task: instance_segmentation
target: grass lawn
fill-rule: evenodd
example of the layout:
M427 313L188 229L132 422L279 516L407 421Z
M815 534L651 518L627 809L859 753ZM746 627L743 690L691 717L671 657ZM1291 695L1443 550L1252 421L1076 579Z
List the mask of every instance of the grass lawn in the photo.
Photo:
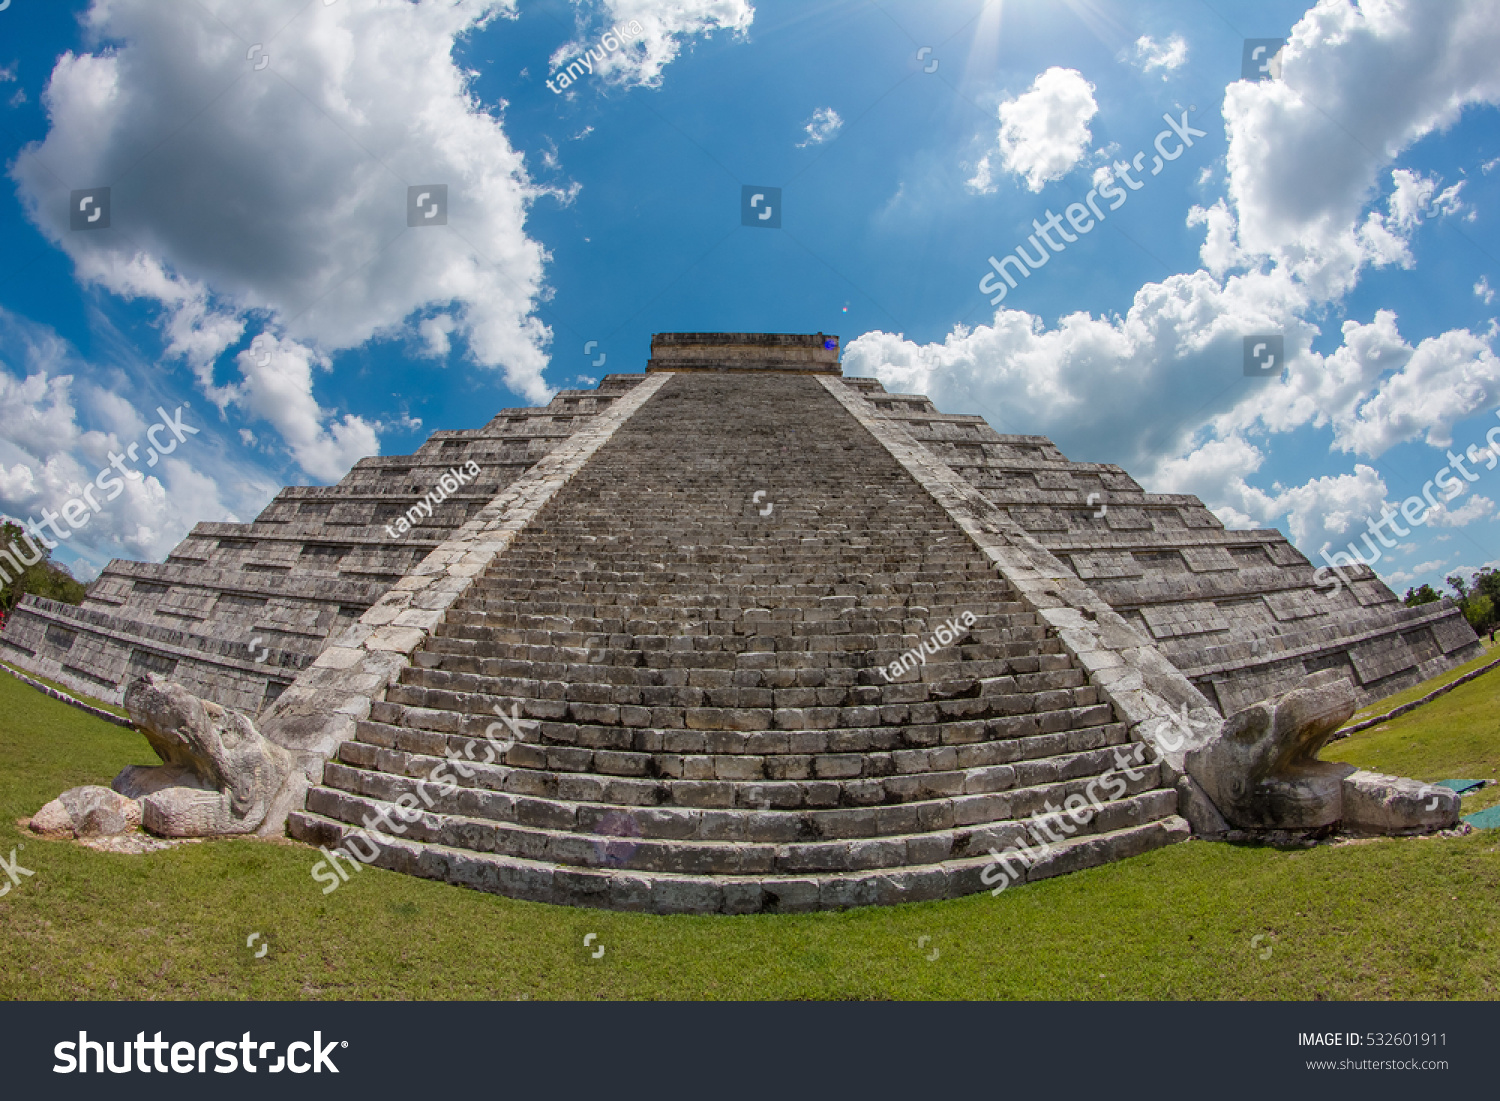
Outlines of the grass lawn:
M1437 699L1391 721L1330 744L1320 756L1325 760L1344 761L1365 768L1430 781L1449 779L1487 779L1492 783L1462 798L1463 813L1468 814L1500 802L1500 700L1500 667ZM1387 712L1500 657L1500 644L1489 644L1486 656L1373 705L1354 717L1351 722Z
M128 719L127 711L120 705L107 702L81 692L73 687L22 668L4 660L0 660L0 667L13 670L33 680L51 687L87 704Z
M1500 642L1490 643L1484 635L1479 640L1486 650L1483 655L1421 684L1379 700L1361 709L1351 717L1346 725L1357 723L1384 713L1421 697L1447 684L1500 658ZM1492 673L1500 674L1499 668Z
M32 838L15 824L69 786L108 782L124 764L157 762L143 738L83 714L0 674L0 853L34 872L0 900L0 999L614 999L621 998L1500 999L1500 830L1450 838L1366 841L1291 851L1193 841L1124 862L1045 882L960 900L807 915L720 917L634 915L523 903L368 868L327 897L309 875L317 851L290 842L220 841L130 857ZM1425 779L1496 776L1500 759L1499 669L1386 726L1338 742L1327 756ZM244 943L256 931L272 948L255 961ZM599 960L582 943L589 932L606 950Z

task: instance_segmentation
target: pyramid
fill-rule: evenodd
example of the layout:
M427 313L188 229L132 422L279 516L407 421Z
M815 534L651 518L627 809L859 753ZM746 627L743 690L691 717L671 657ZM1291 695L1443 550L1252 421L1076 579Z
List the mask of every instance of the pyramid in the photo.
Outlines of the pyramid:
M252 524L199 524L162 564L112 561L78 608L28 596L0 636L0 657L96 696L118 700L132 677L148 671L255 717L262 734L297 754L310 786L271 826L333 851L363 838L376 865L522 898L620 909L725 913L823 909L948 897L989 889L993 853L1103 779L1124 789L1023 872L1031 880L1147 851L1190 836L1180 762L1140 748L1144 724L1177 707L1227 715L1329 669L1345 675L1362 701L1381 697L1476 656L1483 649L1457 609L1446 603L1406 609L1366 566L1347 569L1336 593L1276 530L1227 531L1195 497L1146 493L1117 465L1069 462L1046 437L996 434L980 417L939 413L924 396L887 393L877 380L842 376L836 339L822 334L657 334L645 374L608 376L595 391L563 391L545 408L505 410L479 431L436 433L415 455L363 459L338 486L285 488ZM456 785L433 785L444 761L463 763Z

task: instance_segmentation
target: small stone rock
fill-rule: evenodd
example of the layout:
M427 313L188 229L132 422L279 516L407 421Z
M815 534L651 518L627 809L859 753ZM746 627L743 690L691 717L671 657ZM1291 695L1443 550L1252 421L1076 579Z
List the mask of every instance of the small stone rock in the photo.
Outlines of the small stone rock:
M73 831L71 815L60 799L54 799L39 810L31 819L29 825L32 832L51 837L73 837Z
M1346 829L1363 833L1390 834L1425 832L1451 828L1459 823L1460 797L1451 790L1413 780L1360 770L1344 778L1342 793L1343 825Z
M33 831L48 836L87 838L122 835L137 829L141 822L141 808L139 803L108 788L92 785L70 789L39 810L30 823Z

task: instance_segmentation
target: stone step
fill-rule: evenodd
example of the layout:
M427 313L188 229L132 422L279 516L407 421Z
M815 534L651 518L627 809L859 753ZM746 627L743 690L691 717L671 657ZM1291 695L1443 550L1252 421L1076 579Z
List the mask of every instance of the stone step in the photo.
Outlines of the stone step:
M592 648L606 653L636 653L665 650L706 651L754 648L747 640L757 638L776 639L783 648L820 652L852 650L877 654L892 661L905 651L936 645L948 647L914 631L875 632L852 629L840 630L821 624L802 624L789 620L764 620L731 626L688 623L673 631L664 631L659 624L632 623L620 634L586 631L553 630L486 624L482 619L465 623L450 623L450 627L471 627L485 631L484 641L493 647L515 646L530 650ZM983 636L957 645L974 645L983 640ZM995 632L995 641L1005 641L1003 632ZM455 637L455 632L438 637ZM539 655L532 660L549 660Z
M620 624L610 633L654 634L659 632L632 625L662 623L676 630L684 623L737 625L758 620L788 621L849 629L851 624L895 624L895 633L922 633L953 622L963 631L982 631L1038 622L1034 613L1019 604L970 606L932 604L871 608L833 601L852 601L857 598L819 598L820 607L743 605L739 607L584 603L574 594L570 603L520 600L464 602L452 609L455 616L487 618L493 625L549 630L571 630L579 619ZM966 611L973 617L972 623L964 619Z
M821 841L959 829L1022 817L1051 812L1074 793L1088 800L1091 791L1107 807L1146 795L1161 796L1168 811L1176 807L1176 792L1152 786L1154 771L1134 764L1130 750L1121 756L1137 779L1122 771L1118 783L1087 776L1011 790L1005 801L966 795L940 795L898 804L851 807L781 806L766 797L747 807L700 807L618 801L609 788L613 780L592 784L588 778L561 777L553 794L497 790L478 781L500 782L494 770L471 764L468 777L451 767L436 781L429 780L438 758L350 743L351 753L329 764L321 787L397 803L408 792L440 814L487 818L510 823L601 835L772 843ZM653 794L636 789L627 795Z
M735 634L607 635L578 632L551 642L512 641L515 629L484 626L478 623L449 625L436 639L455 639L484 644L486 650L512 646L526 653L487 655L498 657L514 656L535 663L565 660L575 651L586 656L581 663L641 665L644 660L667 652L676 656L678 666L695 655L710 658L718 654L740 654L774 651L819 656L825 664L833 654L871 655L858 663L875 668L877 660L888 657L893 660L910 650L917 651L931 639L914 639L909 635L801 635L789 629ZM1020 641L1043 643L1049 636L1046 628L1024 627L1012 630L987 632L978 639L959 643L961 656L968 648L988 644L1000 645Z
M959 897L990 889L997 877L981 878L993 860L988 854L926 865L885 870L784 876L700 876L606 868L578 868L373 834L370 842L355 840L353 848L372 857L373 866L470 887L518 899L637 912L734 914L817 911ZM1174 816L1105 833L1085 836L1055 844L1015 880L1031 882L1148 852L1188 838L1190 831L1184 819ZM354 829L343 823L309 812L293 812L288 828L293 838L331 850L344 845ZM346 877L359 876L345 867Z
M721 563L654 564L624 573L611 567L615 564L607 557L566 568L538 567L489 573L478 579L468 595L500 598L525 596L529 592L644 597L656 602L667 596L685 597L706 591L716 597L780 596L810 601L826 598L879 599L882 604L899 597L918 603L931 598L1016 600L1014 590L985 563L964 571L936 564L852 562L848 563L810 562L785 554L767 555L766 561L737 569ZM704 587L672 592L673 585L692 581Z
M1087 685L1081 670L1002 676L979 681L959 679L945 689L942 684L893 685L881 690L881 702L849 706L791 703L809 698L795 689L735 688L722 690L734 693L742 703L713 706L648 705L646 690L620 689L621 693L637 697L636 702L610 703L547 699L425 685L423 680L480 686L490 679L464 674L447 674L437 670L408 669L386 692L386 702L430 710L483 715L510 711L515 703L526 717L560 719L583 723L644 727L668 725L698 730L768 731L815 730L883 724L880 705L933 701L938 721L958 721L1072 708L1081 698L1093 700L1092 689L1082 698L1074 693ZM916 694L899 690L919 685L925 689L916 701L902 699ZM664 692L651 698L685 698ZM974 684L974 695L961 694ZM776 692L792 693L777 701Z
M685 685L628 685L579 680L529 680L472 675L420 668L403 671L399 687L457 694L460 699L388 692L386 701L428 710L487 716L498 710L521 717L645 727L672 708L702 720L675 724L702 730L826 729L838 725L892 725L1055 710L1099 701L1096 690L1079 682L1075 669L1056 674L974 676L972 670L1004 663L966 663L970 674L942 679L847 685L826 677L822 687L753 687L753 683L767 683L758 671L692 670ZM709 711L757 712L752 714L710 716ZM786 713L800 709L807 713L805 719Z
M414 708L383 702L372 708L372 718L355 727L357 732L364 729L408 731L415 737L454 738L454 749L463 749L462 743L492 735L494 741L516 741L524 744L575 746L646 753L709 754L814 754L886 751L968 745L1116 725L1111 709L1102 703L1082 703L1072 708L954 721L940 721L936 711L919 705L908 709L908 723L860 728L778 730L751 732L646 726L634 727L513 719L520 709L466 715L451 711ZM1078 698L1086 701L1094 689L1083 689Z
M623 707L678 707L692 713L710 710L755 712L723 718L712 725L681 723L693 729L769 730L861 726L887 722L866 709L935 701L944 718L966 718L993 710L1005 714L1051 710L1097 699L1081 670L1068 668L1028 673L1016 672L1010 662L958 662L961 673L939 679L868 683L858 686L768 687L758 670L692 670L684 687L599 682L595 677L535 680L417 667L404 669L399 684L387 692L387 701L431 709L487 714L496 707L509 712L514 702L527 717L634 726L652 726L646 715L628 716ZM811 709L814 714L794 728L785 724L796 717L778 714L793 709ZM422 690L443 694L426 698L405 689ZM1046 654L1020 660L1033 667ZM849 713L830 714L836 708Z
M823 649L813 650L810 643L794 644L813 636L767 633L638 635L580 632L574 632L566 641L545 647L559 650L594 649L601 653L600 662L614 659L610 663L640 664L639 655L666 650L693 651L708 654L732 646L740 652L757 652L772 648L823 653L832 651ZM447 640L483 644L485 648L510 644L532 647L528 634L511 627L492 626L479 619L471 622L446 621L428 640L429 651L473 652L477 647L444 646ZM987 630L957 643L963 653L973 652L972 647L1026 642L1041 646L1053 637L1047 627L1030 625L1000 630ZM930 635L897 634L870 637L866 650L894 657L932 641ZM848 636L829 635L822 638L847 640ZM705 640L696 644L678 640L695 638ZM527 660L544 661L539 655L528 655ZM1055 647L1041 652L1062 652Z
M493 813L476 816L436 810L439 798L429 791L435 809L423 809L409 822L400 817L395 799L407 794L406 808L425 804L420 784L407 787L389 777L350 770L343 788L316 787L309 792L307 811L350 826L360 825L425 843L579 867L623 867L633 871L704 875L776 875L873 870L934 863L1010 847L1018 841L1045 835L1036 817L966 829L844 837L828 840L761 841L642 836L580 830L575 816L572 826L555 827L506 820L517 808L494 805L481 807ZM1176 814L1175 792L1156 790L1104 804L1070 835L1076 838L1157 821ZM1058 836L1069 836L1050 819L1043 822ZM622 817L617 828L629 830L629 817ZM600 820L604 829L616 824Z
M402 775L428 777L445 758L458 762L449 772L474 772L473 783L500 791L638 806L674 803L684 806L752 807L768 804L775 808L892 805L942 797L982 795L1095 775L1130 759L1123 723L1017 735L1005 740L818 753L817 749L847 749L812 740L805 747L793 741L757 743L753 750L784 749L782 753L717 753L693 732L661 732L660 744L675 747L642 752L626 746L571 746L456 738L436 733L367 723L360 726L359 739L342 743L337 759L361 768L393 770ZM658 741L644 738L640 744L655 746Z
M696 674L705 684L784 688L807 686L799 681L799 669L775 666L776 651L732 651L733 662L722 660L723 652L704 651L705 663L692 672L675 677L661 663L649 664L647 652L616 650L616 640L608 641L609 651L601 647L563 647L584 650L592 660L575 664L536 663L512 656L491 656L489 640L447 638L429 638L425 649L413 654L415 667L535 683L539 677L575 684L656 686L670 679L689 683ZM1040 657L1065 654L1060 638L962 644L956 650L959 661L951 661L955 651L947 648L917 666L915 680L948 680L955 676L976 677L998 676L1010 672L1031 672L1041 670ZM897 660L901 654L889 651L869 655L876 670ZM504 636L512 632L496 631L498 646L516 645ZM827 670L819 670L815 679L820 683L827 681ZM500 685L498 691L520 691L516 686ZM942 674L931 677L922 676L929 667ZM879 677L872 684L891 683Z

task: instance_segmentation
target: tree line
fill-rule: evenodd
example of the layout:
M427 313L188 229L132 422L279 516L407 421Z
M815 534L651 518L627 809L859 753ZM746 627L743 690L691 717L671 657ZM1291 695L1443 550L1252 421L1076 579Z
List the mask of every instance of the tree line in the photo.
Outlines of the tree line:
M1486 567L1478 570L1469 579L1458 573L1446 577L1445 582L1453 592L1452 598L1476 632L1481 633L1493 630L1500 626L1500 571ZM1419 587L1408 588L1403 600L1404 605L1415 606L1438 601L1448 596L1425 583Z
M27 545L40 551L39 557L31 565L24 565L18 574L13 570L8 559L0 565L0 625L25 593L29 593L71 604L81 604L86 591L85 585L74 578L67 568L50 560L50 551L42 541L28 541ZM19 544L25 534L21 526L6 521L0 528L0 547L8 547Z

